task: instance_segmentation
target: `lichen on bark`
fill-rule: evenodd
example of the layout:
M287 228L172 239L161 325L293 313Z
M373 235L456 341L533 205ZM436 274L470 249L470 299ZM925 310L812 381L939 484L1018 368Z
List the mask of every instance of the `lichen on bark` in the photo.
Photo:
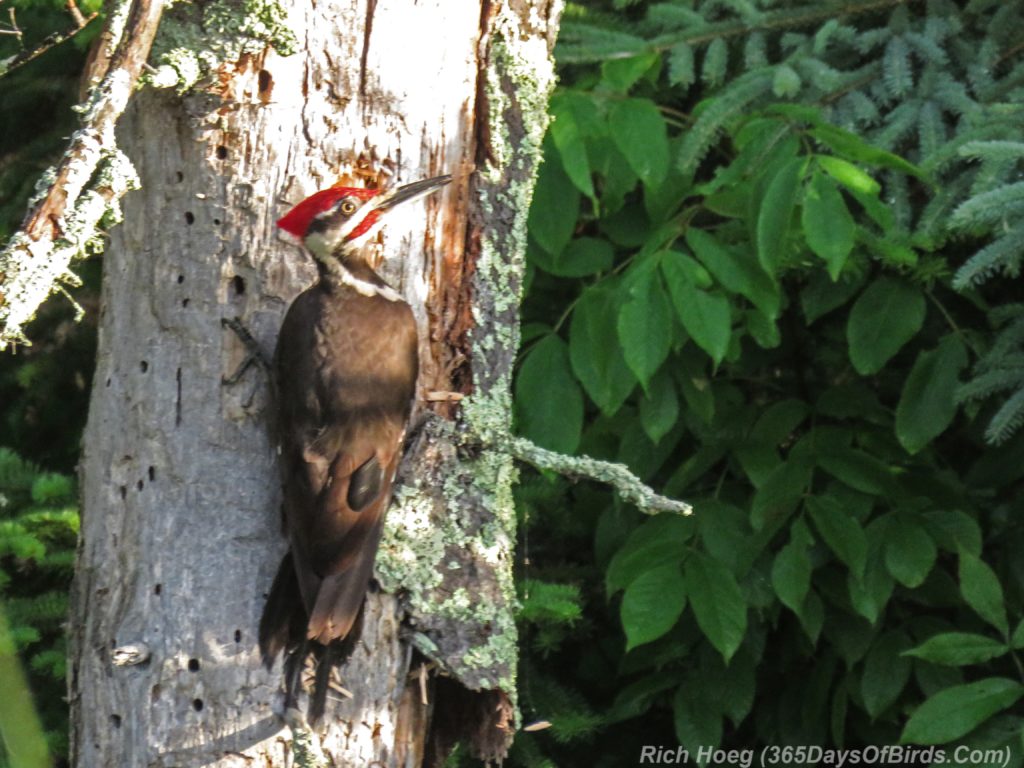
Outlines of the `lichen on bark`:
M280 55L287 56L298 52L299 44L287 21L287 13L282 4L273 0L215 0L208 3L177 2L168 9L154 46L152 58L156 68L149 78L149 82L156 87L167 88L174 87L180 92L187 91L214 73L223 63L236 61L244 54L258 54L270 46Z

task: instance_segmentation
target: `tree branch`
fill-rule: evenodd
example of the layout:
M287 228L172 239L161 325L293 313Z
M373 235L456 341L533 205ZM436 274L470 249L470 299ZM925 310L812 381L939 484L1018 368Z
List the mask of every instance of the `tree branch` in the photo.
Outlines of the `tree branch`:
M7 75L19 67L31 61L51 48L73 37L99 15L95 12L84 18L75 6L75 12L79 15L76 19L76 26L64 31L51 34L38 43L34 48L22 51L4 60L0 60L0 77Z
M63 282L76 281L69 268L72 261L83 254L87 244L96 236L99 222L129 189L137 188L138 183L130 164L115 146L114 129L127 104L152 44L163 8L163 0L114 0L104 32L114 49L104 76L81 108L83 126L76 131L59 165L40 180L43 187L22 225L0 252L0 350L10 343L27 342L23 330L43 301Z
M624 500L633 503L645 513L669 512L682 515L690 515L693 511L691 504L661 496L644 484L623 464L598 460L584 456L572 456L544 449L521 437L511 437L507 443L507 449L512 456L538 468L550 470L567 477L591 479L608 485L615 489Z

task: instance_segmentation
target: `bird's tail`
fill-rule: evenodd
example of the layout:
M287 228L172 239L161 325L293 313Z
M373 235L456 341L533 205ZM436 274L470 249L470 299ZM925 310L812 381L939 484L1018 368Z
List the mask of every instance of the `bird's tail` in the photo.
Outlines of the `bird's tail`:
M268 670L273 666L274 661L283 650L293 651L302 644L305 639L308 618L303 603L290 550L282 560L275 577L260 621L258 637L263 662Z
M312 655L317 664L309 703L308 718L313 724L320 720L325 710L332 671L346 662L351 655L362 632L363 606L359 608L352 626L346 636L325 645L307 638L308 615L305 610L290 551L282 560L272 585L259 625L259 644L264 665L270 670L281 651L285 652L284 672L286 696L285 708L296 708L302 686L303 673L308 656Z

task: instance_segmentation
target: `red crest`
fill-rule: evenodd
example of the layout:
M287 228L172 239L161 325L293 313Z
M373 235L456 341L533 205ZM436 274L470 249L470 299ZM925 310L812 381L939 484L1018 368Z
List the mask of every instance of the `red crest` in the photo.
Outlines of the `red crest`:
M301 238L305 236L311 223L316 216L329 209L340 200L346 197L355 197L361 200L367 200L379 194L380 190L339 186L334 186L317 192L298 203L287 213L276 222L278 227L295 236Z

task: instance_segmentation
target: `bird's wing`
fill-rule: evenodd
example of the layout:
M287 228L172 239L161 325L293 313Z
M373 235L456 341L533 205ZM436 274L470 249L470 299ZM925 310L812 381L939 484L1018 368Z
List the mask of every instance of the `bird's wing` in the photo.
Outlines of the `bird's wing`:
M280 402L278 407L285 519L300 592L309 618L307 637L325 643L345 637L356 618L369 581L401 448L409 405L415 391L416 328L408 306L390 305L395 313L378 321L385 331L393 317L396 333L377 333L383 351L373 359L343 359L336 352L317 349L317 341L309 331L312 316L323 310L316 305L317 296L304 294L292 305L281 331L288 344L278 344L277 368ZM399 359L404 355L412 364L402 367L403 381L387 386L393 400L379 407L355 407L340 396L326 365L346 365L346 373L368 371L383 375L387 356ZM372 325L355 317L360 308L349 306L341 317L351 324L350 333L366 332Z
M309 486L320 489L313 505L289 515L289 529L294 551L304 553L304 564L319 581L315 595L308 595L307 604L309 611L308 637L324 643L345 637L355 620L370 578L401 449L404 425L396 420L382 418L372 422L357 421L337 430L343 434L336 440L324 440L326 451L320 452L320 445L308 446L304 452Z

